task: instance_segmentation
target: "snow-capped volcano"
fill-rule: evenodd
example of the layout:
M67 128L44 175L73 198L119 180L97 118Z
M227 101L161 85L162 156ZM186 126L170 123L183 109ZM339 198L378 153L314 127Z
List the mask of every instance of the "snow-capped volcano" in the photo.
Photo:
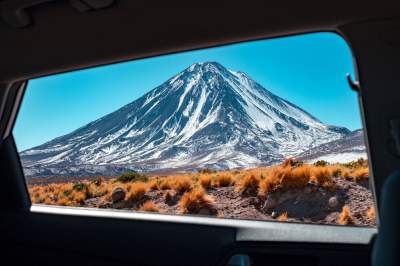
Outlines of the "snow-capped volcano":
M30 176L59 175L87 175L105 171L112 174L122 169L134 169L146 171L177 169L185 170L208 167L215 168L230 168L266 165L279 161L289 156L295 156L319 145L341 138L350 132L346 128L326 125L299 107L268 91L244 73L229 70L214 61L194 64L138 99L109 114L70 133L38 146L20 153L26 175Z

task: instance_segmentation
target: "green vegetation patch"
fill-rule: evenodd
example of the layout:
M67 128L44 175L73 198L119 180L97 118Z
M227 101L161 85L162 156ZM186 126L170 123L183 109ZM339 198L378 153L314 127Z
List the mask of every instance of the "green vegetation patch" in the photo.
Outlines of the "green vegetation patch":
M77 183L73 185L73 190L80 191L84 190L88 190L88 185L84 183Z
M148 177L146 175L138 173L138 172L133 171L131 172L126 172L120 175L116 180L118 182L126 183L131 182L136 182L140 181L142 182L146 182L148 181Z

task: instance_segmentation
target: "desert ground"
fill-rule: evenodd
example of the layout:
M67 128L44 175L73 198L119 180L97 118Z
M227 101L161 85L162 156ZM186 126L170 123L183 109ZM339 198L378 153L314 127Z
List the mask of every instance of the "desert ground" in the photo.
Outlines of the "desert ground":
M196 172L151 176L134 172L128 172L116 177L94 177L77 179L59 178L33 179L28 181L28 188L32 203L39 204L115 209L185 215L200 215L230 218L280 221L361 226L375 226L376 222L374 205L369 183L368 161L361 159L343 164L330 164L324 161L318 161L312 164L307 164L295 159L288 159L277 166L219 171L204 169Z

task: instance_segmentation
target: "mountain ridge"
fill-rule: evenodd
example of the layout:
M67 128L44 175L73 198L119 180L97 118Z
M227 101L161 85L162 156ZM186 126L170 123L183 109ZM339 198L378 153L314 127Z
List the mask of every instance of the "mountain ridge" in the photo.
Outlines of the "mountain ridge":
M353 159L360 158L367 159L367 154L366 147L364 139L364 134L362 129L358 129L351 132L342 138L322 144L298 155L299 159L309 162L314 162L320 160L324 160L332 163L335 162L343 163Z

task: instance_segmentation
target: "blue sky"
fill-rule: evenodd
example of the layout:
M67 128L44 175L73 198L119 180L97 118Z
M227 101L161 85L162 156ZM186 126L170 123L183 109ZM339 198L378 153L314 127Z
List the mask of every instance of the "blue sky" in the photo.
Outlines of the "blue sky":
M331 33L315 33L303 35L250 42L163 56L99 67L34 79L29 82L13 132L19 151L39 145L56 137L66 134L131 102L162 83L195 62L216 61L230 69L243 71L267 89L304 109L327 124L345 126L351 130L361 128L361 121L356 93L349 88L345 74L350 73L354 78L354 70L351 52L343 39L338 35Z

